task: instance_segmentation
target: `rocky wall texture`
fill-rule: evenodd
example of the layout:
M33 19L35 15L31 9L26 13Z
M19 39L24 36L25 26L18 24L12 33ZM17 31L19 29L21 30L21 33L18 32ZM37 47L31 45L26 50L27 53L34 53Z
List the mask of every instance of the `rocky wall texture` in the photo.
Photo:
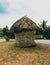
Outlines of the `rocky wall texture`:
M35 31L31 31L33 32L24 32L16 34L15 32L16 45L17 46L22 47L33 46L37 44L34 42L34 39Z

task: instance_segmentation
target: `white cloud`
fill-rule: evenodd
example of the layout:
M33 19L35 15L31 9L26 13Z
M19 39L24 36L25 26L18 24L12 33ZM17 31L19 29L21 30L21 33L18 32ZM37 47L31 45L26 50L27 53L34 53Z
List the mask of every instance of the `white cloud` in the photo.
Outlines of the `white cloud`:
M50 1L48 0L2 0L2 2L7 2L5 3L9 4L7 8L8 13L7 14L3 14L1 15L0 13L0 25L1 23L0 27L2 27L8 25L10 28L12 24L18 19L25 15L29 15L27 16L29 17L34 21L37 23L38 23L44 19L44 20L48 20L48 26L50 24L49 20L50 22ZM0 1L1 3L1 0Z

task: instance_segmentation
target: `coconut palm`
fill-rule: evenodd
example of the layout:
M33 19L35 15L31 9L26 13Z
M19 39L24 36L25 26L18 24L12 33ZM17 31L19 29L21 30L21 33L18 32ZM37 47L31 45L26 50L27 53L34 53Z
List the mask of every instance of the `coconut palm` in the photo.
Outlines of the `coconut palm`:
M46 26L47 21L43 20L40 24L38 24L41 29L44 30L47 28L47 24Z

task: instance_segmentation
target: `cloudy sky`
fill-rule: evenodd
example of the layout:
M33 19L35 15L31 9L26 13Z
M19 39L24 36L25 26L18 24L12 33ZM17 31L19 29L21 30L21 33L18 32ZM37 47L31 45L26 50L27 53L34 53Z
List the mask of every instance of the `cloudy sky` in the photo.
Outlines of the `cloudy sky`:
M46 24L50 25L50 0L0 0L0 27L2 27L2 28L6 26L6 25L10 28L15 21L24 16L27 16L35 22L38 23L40 23L40 21L45 20L47 20L49 22Z

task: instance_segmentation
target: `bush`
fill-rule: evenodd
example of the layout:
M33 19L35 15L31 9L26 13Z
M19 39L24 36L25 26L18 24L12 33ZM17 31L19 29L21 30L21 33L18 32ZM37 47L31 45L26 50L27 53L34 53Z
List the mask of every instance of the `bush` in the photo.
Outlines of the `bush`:
M40 28L36 31L36 35L42 35L43 34L43 30Z
M44 39L43 35L37 35L36 34L35 39Z
M8 41L11 39L7 36L4 36L5 40Z
M4 29L0 28L0 37L3 37L3 30Z
M50 27L46 28L46 29L43 34L43 35L46 39L50 39Z
M15 35L14 35L13 31L9 30L9 36L11 39L15 39Z
M13 39L15 38L14 33L11 29L10 31L7 26L3 28L3 36L6 36Z

